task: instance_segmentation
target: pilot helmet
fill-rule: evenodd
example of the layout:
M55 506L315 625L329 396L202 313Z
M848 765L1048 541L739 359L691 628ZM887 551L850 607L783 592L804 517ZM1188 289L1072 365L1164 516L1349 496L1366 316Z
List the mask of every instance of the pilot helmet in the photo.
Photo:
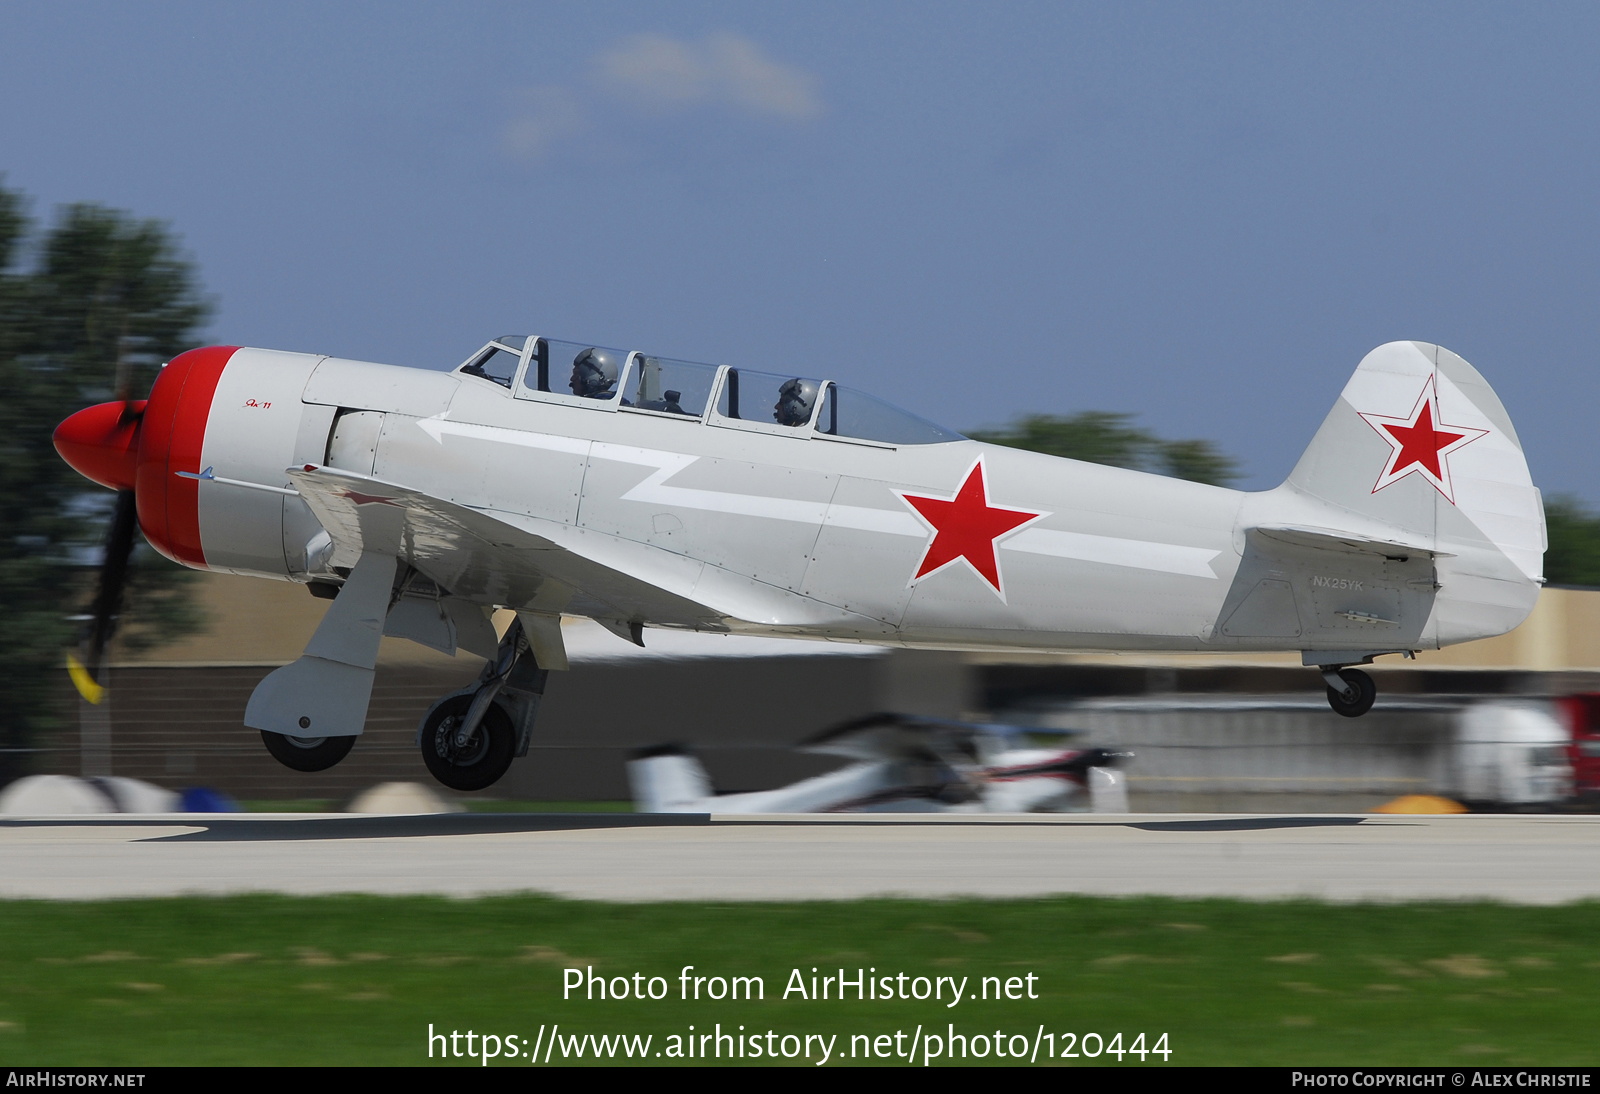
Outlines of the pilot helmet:
M583 397L606 397L611 394L619 374L618 364L614 355L609 351L591 347L581 351L574 359L570 387L574 394Z
M786 426L802 426L809 422L819 389L817 381L793 377L779 388L778 400L774 408L774 417L778 424Z

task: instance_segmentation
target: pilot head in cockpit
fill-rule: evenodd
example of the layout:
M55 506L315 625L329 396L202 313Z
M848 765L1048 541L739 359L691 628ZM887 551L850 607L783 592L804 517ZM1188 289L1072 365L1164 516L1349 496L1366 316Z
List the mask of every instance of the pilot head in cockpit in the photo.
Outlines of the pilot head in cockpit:
M815 403L819 386L815 381L793 377L779 388L778 401L774 407L774 418L778 424L786 426L803 426L809 422Z
M619 372L618 363L611 352L591 347L583 350L574 359L570 387L575 396L591 398L609 398L614 394Z

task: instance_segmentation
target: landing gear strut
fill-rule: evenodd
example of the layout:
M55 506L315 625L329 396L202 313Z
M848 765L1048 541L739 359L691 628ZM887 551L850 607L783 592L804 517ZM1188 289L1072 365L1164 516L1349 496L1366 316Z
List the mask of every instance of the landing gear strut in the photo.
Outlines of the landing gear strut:
M1376 697L1376 686L1369 674L1359 669L1330 667L1323 668L1322 674L1327 684L1328 703L1335 712L1346 717L1359 717L1371 709Z
M477 684L442 697L428 711L419 727L417 742L429 772L445 786L462 792L486 789L504 775L514 757L526 754L548 671L538 667L519 619L507 631L495 659L486 664Z

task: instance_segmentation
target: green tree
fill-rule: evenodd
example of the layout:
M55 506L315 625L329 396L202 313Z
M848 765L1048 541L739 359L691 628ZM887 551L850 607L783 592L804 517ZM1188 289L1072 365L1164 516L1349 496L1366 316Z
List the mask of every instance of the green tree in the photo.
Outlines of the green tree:
M55 425L79 408L114 396L121 361L131 394L143 398L162 362L197 344L196 334L210 312L193 270L165 225L94 205L68 205L36 245L33 269L18 269L31 238L22 196L0 186L0 701L0 785L24 772L32 741L58 721L64 653L77 638L79 625L70 618L93 596L94 572L112 494L88 483L59 459L51 440ZM183 588L192 575L140 544L124 607L123 643L134 646L175 636L195 627L199 616Z
M1001 429L973 431L968 434L977 440L1090 462L1146 471L1223 487L1238 479L1238 465L1208 440L1165 441L1149 431L1133 425L1133 414L1086 410L1072 416L1028 415Z
M1575 498L1568 496L1558 496L1545 501L1548 545L1544 560L1545 576L1552 584L1600 586L1600 516L1590 511Z

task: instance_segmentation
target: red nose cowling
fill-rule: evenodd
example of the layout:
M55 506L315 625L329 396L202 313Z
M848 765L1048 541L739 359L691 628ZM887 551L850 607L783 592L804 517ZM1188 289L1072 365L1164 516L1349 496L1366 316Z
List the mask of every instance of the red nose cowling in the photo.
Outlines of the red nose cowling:
M147 541L159 552L188 566L205 567L198 512L198 482L192 477L201 471L200 460L211 404L222 372L238 347L224 346L190 350L173 359L159 374L148 401L105 403L82 410L62 422L53 434L56 450L69 465L92 481L116 490L136 490L139 525Z
M53 440L57 451L68 464L91 481L115 490L132 490L135 486L138 457L138 443L140 420L146 405L145 401L130 402L108 402L89 407L70 416L55 429Z

